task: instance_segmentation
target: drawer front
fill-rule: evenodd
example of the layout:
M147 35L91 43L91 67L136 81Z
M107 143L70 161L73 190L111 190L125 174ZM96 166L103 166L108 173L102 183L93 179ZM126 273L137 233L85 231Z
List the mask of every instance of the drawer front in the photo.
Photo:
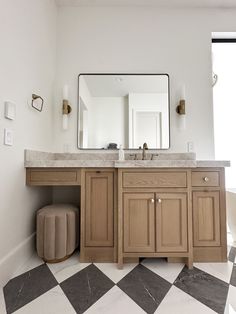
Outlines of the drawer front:
M192 172L192 186L195 187L210 186L215 187L220 185L220 181L219 172L215 171L195 171L197 172Z
M36 185L40 186L47 185L53 186L54 185L79 185L80 183L80 170L75 170L71 169L65 170L60 169L54 170L39 170L27 169L27 184L30 185Z
M146 188L153 187L187 187L187 173L185 172L126 172L124 173L123 174L123 187L131 188L134 187L142 187Z

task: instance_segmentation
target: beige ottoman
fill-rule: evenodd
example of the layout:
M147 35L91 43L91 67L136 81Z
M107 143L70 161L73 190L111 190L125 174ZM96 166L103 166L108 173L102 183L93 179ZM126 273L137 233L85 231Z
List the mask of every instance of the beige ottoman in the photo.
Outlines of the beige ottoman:
M72 205L64 204L56 204L43 207L37 211L37 224L36 228L37 248L37 253L44 261L54 263L62 261L69 257L74 251L78 244L78 230L79 226L78 221L78 208Z

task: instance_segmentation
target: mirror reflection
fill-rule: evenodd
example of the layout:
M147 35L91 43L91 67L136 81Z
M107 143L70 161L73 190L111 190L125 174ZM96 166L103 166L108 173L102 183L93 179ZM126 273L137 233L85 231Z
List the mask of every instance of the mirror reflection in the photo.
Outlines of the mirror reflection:
M124 149L137 149L142 146L145 141L148 145L148 149L165 149L169 148L169 79L168 74L82 74L79 77L79 99L78 122L78 147L82 149L117 149L121 144Z

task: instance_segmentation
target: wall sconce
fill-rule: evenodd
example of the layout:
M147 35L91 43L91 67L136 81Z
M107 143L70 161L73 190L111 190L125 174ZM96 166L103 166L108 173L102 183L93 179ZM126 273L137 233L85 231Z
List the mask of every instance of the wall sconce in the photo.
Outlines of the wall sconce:
M182 94L180 102L179 100L179 104L176 108L176 111L179 115L179 127L182 131L183 130L186 128L186 118L185 101L185 87L184 85L182 89Z
M71 106L69 105L68 98L68 87L66 84L63 89L63 98L62 115L62 126L63 130L67 130L68 128L68 116L72 110Z
M38 111L41 112L43 108L43 105L44 101L42 97L38 95L34 94L32 94L32 97L31 106Z

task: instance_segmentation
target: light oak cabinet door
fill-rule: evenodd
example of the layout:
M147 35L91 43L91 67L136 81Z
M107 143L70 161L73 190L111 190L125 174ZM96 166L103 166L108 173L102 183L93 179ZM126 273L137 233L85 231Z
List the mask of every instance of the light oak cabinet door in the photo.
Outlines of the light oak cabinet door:
M155 213L154 209L155 205L154 197L154 193L125 193L123 197L124 205L123 209L124 211L124 252L155 252Z
M113 222L114 200L114 173L109 171L93 172L88 171L85 175L85 242L85 246L100 247L104 247L113 246L113 234L114 226Z
M218 191L209 192L205 191L193 192L193 245L198 247L211 246L220 246L220 202L219 204L220 196L220 192Z
M183 193L157 193L156 196L156 252L185 252L188 250L187 221L187 195Z

